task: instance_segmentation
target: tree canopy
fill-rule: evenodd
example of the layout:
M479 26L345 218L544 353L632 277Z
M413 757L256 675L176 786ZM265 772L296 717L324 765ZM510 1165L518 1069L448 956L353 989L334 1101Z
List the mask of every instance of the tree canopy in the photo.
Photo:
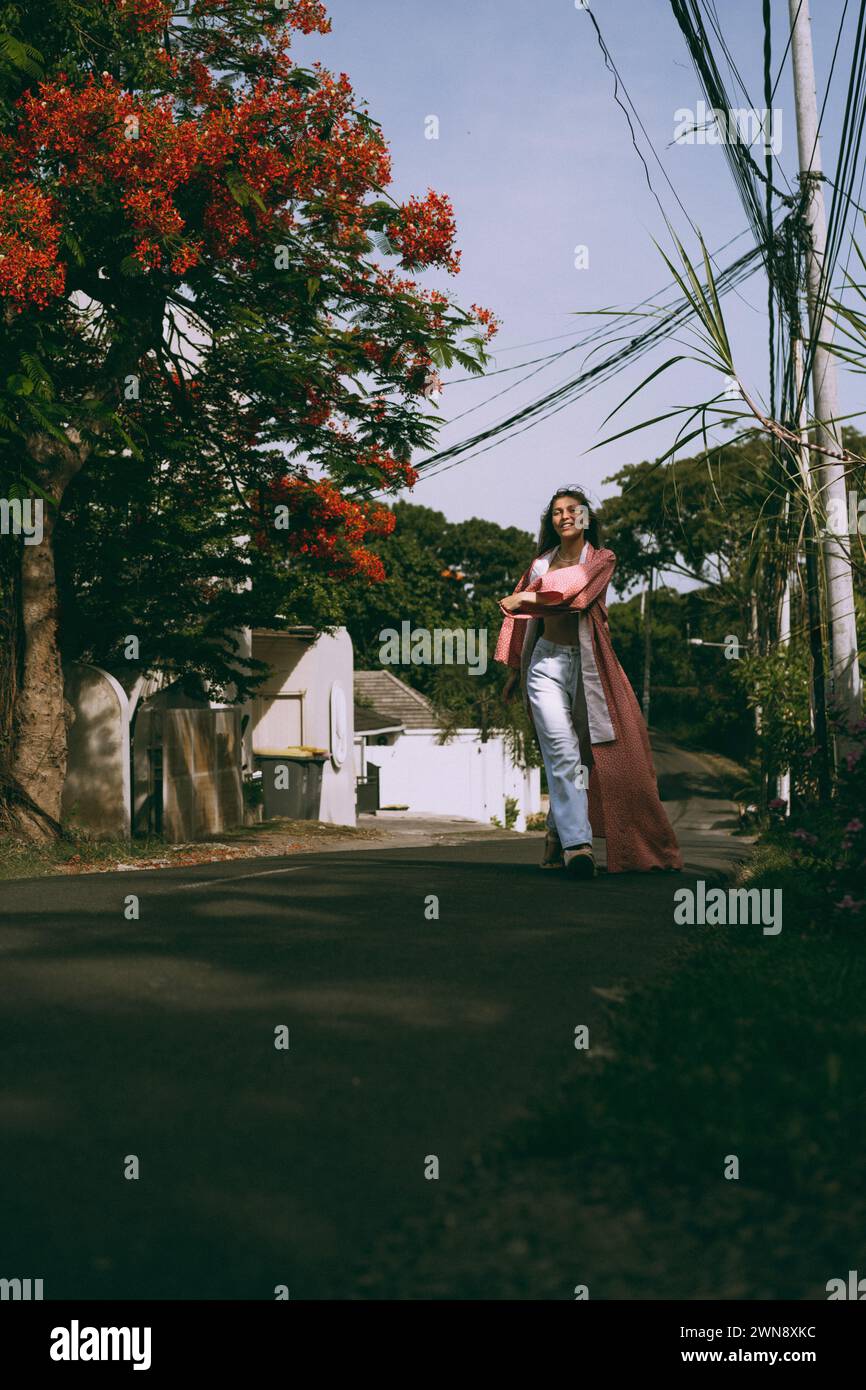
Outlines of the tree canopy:
M427 267L458 271L454 216L448 197L432 190L399 203L389 196L390 160L384 135L345 77L293 62L292 35L328 32L329 20L319 0L287 0L274 8L247 0L47 0L39 6L0 5L0 298L6 327L0 352L0 488L40 497L46 508L44 542L23 548L11 582L20 616L15 642L20 654L11 778L26 801L56 821L65 764L55 553L61 558L66 650L92 650L125 629L139 635L143 664L187 662L218 682L228 679L230 651L218 638L222 622L274 621L303 596L313 621L329 613L327 583L357 576L380 581L381 564L368 542L393 520L372 498L413 482L412 451L431 444L438 421L428 402L442 366L480 372L496 321L487 309L459 307L444 291L423 289L412 276ZM116 613L110 616L110 579L119 589Z

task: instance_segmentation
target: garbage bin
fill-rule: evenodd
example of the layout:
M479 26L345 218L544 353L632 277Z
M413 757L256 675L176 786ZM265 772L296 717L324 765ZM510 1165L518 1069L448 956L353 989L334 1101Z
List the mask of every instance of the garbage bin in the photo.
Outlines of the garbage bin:
M284 750L269 750L254 754L254 762L262 774L263 816L266 820L278 817L293 819L318 819L320 807L323 767L329 755L327 751L313 748L292 748Z

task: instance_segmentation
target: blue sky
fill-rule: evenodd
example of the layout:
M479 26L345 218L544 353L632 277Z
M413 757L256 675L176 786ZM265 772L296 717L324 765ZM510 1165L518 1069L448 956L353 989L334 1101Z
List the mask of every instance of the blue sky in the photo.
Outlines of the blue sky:
M329 0L334 32L297 42L298 61L319 58L330 70L346 72L384 130L393 155L395 197L424 193L429 185L452 196L463 263L457 277L427 275L422 282L450 288L466 306L474 301L493 308L503 325L493 347L499 369L567 345L567 340L521 349L519 345L585 331L600 321L574 318L575 312L612 306L625 309L666 285L669 277L652 238L675 254L660 211L649 189L588 16L571 0L436 0ZM597 499L614 490L602 480L624 464L664 453L674 438L667 425L588 453L604 437L603 418L667 354L669 346L520 437L417 484L410 500L440 509L453 521L476 515L531 529L554 486L580 479ZM673 144L677 108L695 109L703 94L667 0L592 0L596 18L635 106L683 204L712 249L748 228L722 149L706 144ZM576 353L495 402L489 399L523 372L447 387L439 407L444 420L473 409L467 418L444 426L439 446L455 442L577 373L582 355ZM739 372L756 393L767 390L766 281L759 273L724 304ZM754 104L763 107L761 0L726 0L717 6L725 35ZM690 362L664 376L626 409L620 427L712 395L722 383ZM824 91L844 0L812 0L819 101ZM849 19L823 127L824 169L833 173L853 28ZM796 129L788 61L773 104L781 110L780 161L790 181L797 171ZM668 216L691 253L696 241L657 163L650 161L650 176ZM779 69L788 35L786 0L774 0L774 74ZM857 377L841 382L842 410L860 409ZM425 117L439 117L439 140L425 139ZM575 269L575 247L588 247L589 268ZM748 231L719 263L752 245Z

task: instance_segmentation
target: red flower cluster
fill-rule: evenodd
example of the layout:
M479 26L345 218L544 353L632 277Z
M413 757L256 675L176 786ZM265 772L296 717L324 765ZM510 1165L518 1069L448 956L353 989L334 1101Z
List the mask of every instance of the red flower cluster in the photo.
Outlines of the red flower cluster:
M446 195L440 195L430 188L425 199L411 197L399 211L389 230L389 239L400 251L405 264L409 269L433 265L441 265L452 273L458 273L461 253L452 248L457 233L452 203Z
M268 423L228 412L241 449L274 437L284 417L296 428L286 434L314 460L326 459L335 478L362 476L390 490L413 485L418 475L409 462L368 439L404 437L399 398L429 392L435 382L424 337L450 336L466 317L448 318L448 297L368 261L370 227L384 224L369 200L392 180L389 150L376 124L364 120L346 74L333 76L315 64L316 86L300 78L289 56L290 31L327 33L331 26L321 0L261 0L259 25L236 0L103 0L136 34L126 44L142 61L128 68L136 89L127 91L107 72L86 77L60 74L30 86L14 108L19 125L0 132L0 293L22 310L87 284L102 266L110 277L131 253L152 275L187 277L193 287L206 273L278 267L275 250L284 241L291 243L291 272L285 279L287 297L300 293L304 309L331 333L311 364L306 400L294 389L267 411ZM287 535L257 537L263 546L284 544L331 575L382 578L381 561L365 546L370 537L392 530L394 519L389 511L343 498L336 484L300 477L282 479L274 496L289 502L294 523ZM405 270L428 266L459 270L454 214L450 199L429 190L424 198L411 198L384 223ZM374 395L350 398L344 379L359 370L376 381ZM79 242L85 254L83 266L61 262L61 249ZM495 330L493 316L473 306L489 338ZM399 302L390 317L386 300L413 299L411 316ZM359 325L348 351L344 324ZM236 20L242 8L251 23L238 32ZM347 304L334 283L342 277ZM242 71L247 80L221 80Z
M58 246L60 230L55 220L51 200L31 184L17 182L4 189L0 187L0 295L15 302L19 311L29 303L43 308L50 299L63 293L65 281L64 268L58 260Z
M362 548L357 548L351 552L356 574L367 579L371 582L382 582L387 578L383 563L379 556Z
M283 79L291 69L287 59L278 82L257 81L249 91L227 100L200 59L192 59L185 69L190 95L206 108L193 117L180 120L169 97L144 103L106 73L74 91L62 79L43 83L21 99L18 138L0 143L0 164L9 163L19 178L37 170L53 183L65 211L81 205L81 195L97 200L104 216L115 199L135 236L134 253L143 264L184 274L208 248L213 254L241 253L251 262L267 236L271 243L294 222L293 203L311 203L336 222L337 240L346 245L364 232L368 190L390 182L390 159L381 134L358 125L351 86L344 74L337 80L319 69L319 88L306 94ZM232 193L239 185L248 191L240 200Z
M172 0L103 0L104 4L114 6L123 18L128 18L135 29L141 32L154 32L164 29L172 16L173 8Z
M80 201L82 191L114 195L136 236L135 253L144 265L161 266L164 242L171 241L174 259L180 256L185 221L175 202L178 190L198 172L203 156L203 132L195 122L175 122L168 97L148 106L140 104L132 94L125 91L106 73L99 83L91 76L83 87L72 91L62 80L43 83L19 102L22 118L14 151L0 151L11 157L17 172L40 168L54 180L58 204L66 203L69 189L73 203ZM188 268L199 251L193 243L179 261Z
M413 487L419 475L408 461L396 459L393 454L375 445L371 445L360 450L357 456L358 463L368 472L378 474L389 487L404 486Z
M487 341L491 340L499 330L501 323L495 316L492 311L473 303L471 308L478 322L485 330L485 337Z
M381 363L384 350L382 344L375 339L367 338L362 341L360 345L361 350L370 361L376 364Z
M316 32L324 34L331 32L331 22L327 16L325 5L319 0L282 0L279 13L286 23L294 29L305 34Z
M282 21L285 25L304 34L330 32L331 24L322 0L264 0L276 9L273 22ZM136 30L143 32L159 31L168 26L173 16L175 6L172 0L103 0L104 5L115 7L122 17L128 19ZM191 6L183 6L184 11L189 10L190 17L212 16L229 8L229 0L195 0Z
M317 428L327 423L331 416L332 409L329 403L321 398L320 394L313 387L307 386L306 393L309 403L309 410L299 423L304 426Z
M318 564L330 578L349 579L359 575L377 583L385 578L381 560L360 543L372 537L389 534L394 528L396 517L386 508L355 502L343 496L335 485L326 479L315 481L296 476L276 479L266 491L264 502L266 511L279 502L288 505L293 524L287 536L289 549L306 560ZM255 539L262 549L270 543L270 537L259 531Z

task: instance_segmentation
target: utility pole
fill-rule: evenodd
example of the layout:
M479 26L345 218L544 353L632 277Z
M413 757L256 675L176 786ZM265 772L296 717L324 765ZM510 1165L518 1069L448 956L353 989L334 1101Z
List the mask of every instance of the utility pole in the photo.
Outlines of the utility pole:
M801 443L797 459L804 502L805 602L809 640L811 674L810 707L818 754L818 784L820 801L826 805L830 802L832 788L830 747L826 703L826 678L821 598L820 561L809 449L808 421L803 389L803 344L799 326L795 326L792 347L795 399L802 400L798 425Z
M778 620L778 638L780 650L788 648L790 644L791 628L791 579L790 572L786 572L780 602ZM785 768L778 773L776 796L785 802L785 815L789 816L791 812L790 798L791 792L791 781L790 768ZM789 500L786 496L785 513L787 518L789 507Z
M807 299L813 352L811 378L817 441L826 448L839 450L837 373L835 356L823 344L832 340L832 322L824 317L821 302L821 279L825 256L827 234L809 0L789 0L792 40L793 73L801 184L809 188L806 218L813 242L807 263ZM860 716L862 697L849 544L831 527L823 540L830 636L831 694L851 719ZM819 455L814 466L820 475L822 508L837 526L836 516L848 516L845 471L841 460Z

